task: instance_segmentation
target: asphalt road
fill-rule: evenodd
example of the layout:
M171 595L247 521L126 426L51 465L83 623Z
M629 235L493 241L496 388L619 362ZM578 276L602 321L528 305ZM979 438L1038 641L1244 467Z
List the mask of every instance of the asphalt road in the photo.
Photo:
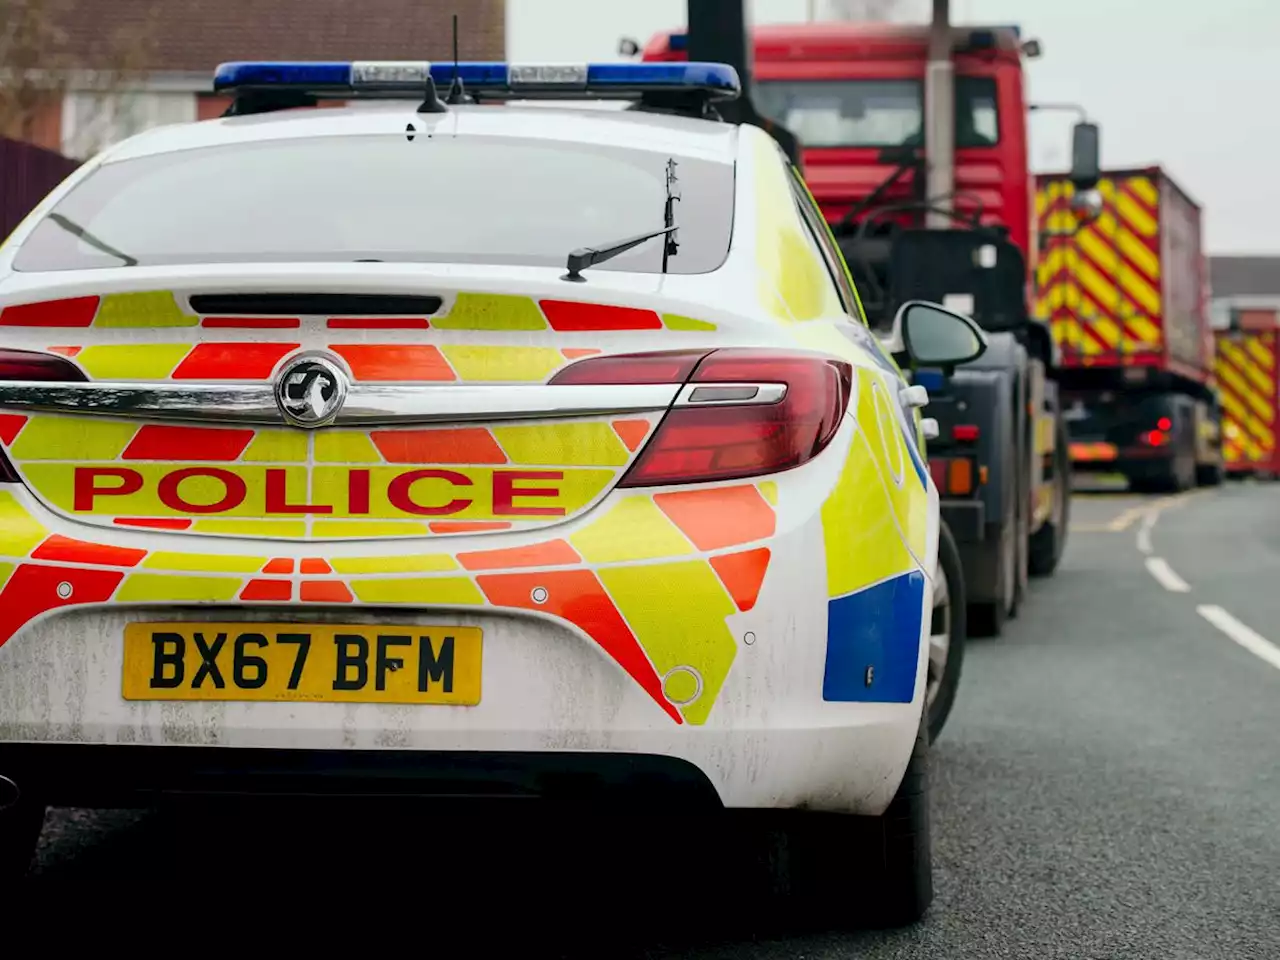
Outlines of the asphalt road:
M164 898L166 890L203 891L194 899L225 904L234 882L238 894L314 886L321 915L343 890L384 887L391 892L379 929L404 932L405 909L427 909L430 944L453 935L471 954L772 958L1121 958L1269 960L1280 958L1280 649L1280 552L1280 484L1246 483L1172 500L1101 494L1076 497L1069 549L1054 579L1034 582L1031 597L1000 639L971 641L957 708L934 753L935 903L925 921L909 931L832 933L793 924L736 898L734 879L689 825L666 837L634 838L584 819L573 842L500 814L480 824L450 818L424 825L393 814L329 814L303 825L287 814L188 815L175 821L153 814L57 810L50 815L24 917L67 906L68 894L93 897L118 888ZM506 830L497 843L477 845L497 824Z

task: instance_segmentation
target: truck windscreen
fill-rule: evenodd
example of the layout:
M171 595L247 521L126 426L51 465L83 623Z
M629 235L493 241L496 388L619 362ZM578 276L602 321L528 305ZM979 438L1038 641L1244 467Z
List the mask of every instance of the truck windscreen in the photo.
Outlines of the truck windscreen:
M913 80L858 79L824 80L787 80L758 80L755 96L760 113L792 130L805 148L879 148L899 146L920 138L924 111L923 83ZM961 147L993 146L1000 141L995 79L984 77L958 77L956 83L956 146Z

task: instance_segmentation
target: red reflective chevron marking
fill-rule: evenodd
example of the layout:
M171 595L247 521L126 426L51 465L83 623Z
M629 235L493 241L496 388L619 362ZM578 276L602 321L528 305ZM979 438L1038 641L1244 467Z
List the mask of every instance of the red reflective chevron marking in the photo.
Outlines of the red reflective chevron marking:
M97 570L69 567L22 564L14 572L0 593L0 645L4 644L21 628L33 619L53 609L70 605L98 603L108 601L125 575L122 571Z
M655 701L677 724L685 722L676 707L663 694L661 681L634 635L594 573L584 570L573 571L483 575L477 576L477 583L491 602L500 606L528 609L552 615L573 623L599 644ZM546 598L543 604L535 603L531 596L535 588L542 588Z
M238 459L255 435L255 430L158 425L150 424L142 427L124 451L122 458L126 460L177 461L209 461L228 462Z

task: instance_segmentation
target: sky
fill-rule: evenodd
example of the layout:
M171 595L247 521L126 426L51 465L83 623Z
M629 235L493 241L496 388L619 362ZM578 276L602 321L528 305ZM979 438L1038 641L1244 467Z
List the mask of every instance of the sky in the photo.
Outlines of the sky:
M1043 56L1026 64L1028 94L1031 102L1078 102L1101 127L1102 163L1110 167L1159 165L1203 207L1207 249L1211 254L1280 253L1280 112L1274 96L1280 89L1280 1L1269 0L952 0L952 20L959 24L1020 24L1024 36L1039 39ZM624 60L617 50L619 39L628 35L642 44L656 31L684 25L687 0L507 0L507 55L510 60ZM838 6L890 9L889 20L927 22L929 0L752 0L754 23L779 23L831 16ZM1064 169L1069 157L1071 114L1037 113L1031 119L1031 157L1034 170Z

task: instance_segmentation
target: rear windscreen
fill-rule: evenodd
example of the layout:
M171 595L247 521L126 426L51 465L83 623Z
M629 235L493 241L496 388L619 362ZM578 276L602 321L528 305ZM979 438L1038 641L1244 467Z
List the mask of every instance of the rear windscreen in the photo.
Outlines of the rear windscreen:
M420 136L410 143L402 134L295 139L192 149L108 163L85 177L36 227L17 252L14 269L32 271L207 263L327 261L450 262L563 267L571 250L602 246L663 227L668 159L675 159L677 251L669 260L668 272L686 274L712 272L726 259L732 230L734 169L731 164L644 151L571 143L485 137ZM663 242L656 238L593 269L661 273Z

